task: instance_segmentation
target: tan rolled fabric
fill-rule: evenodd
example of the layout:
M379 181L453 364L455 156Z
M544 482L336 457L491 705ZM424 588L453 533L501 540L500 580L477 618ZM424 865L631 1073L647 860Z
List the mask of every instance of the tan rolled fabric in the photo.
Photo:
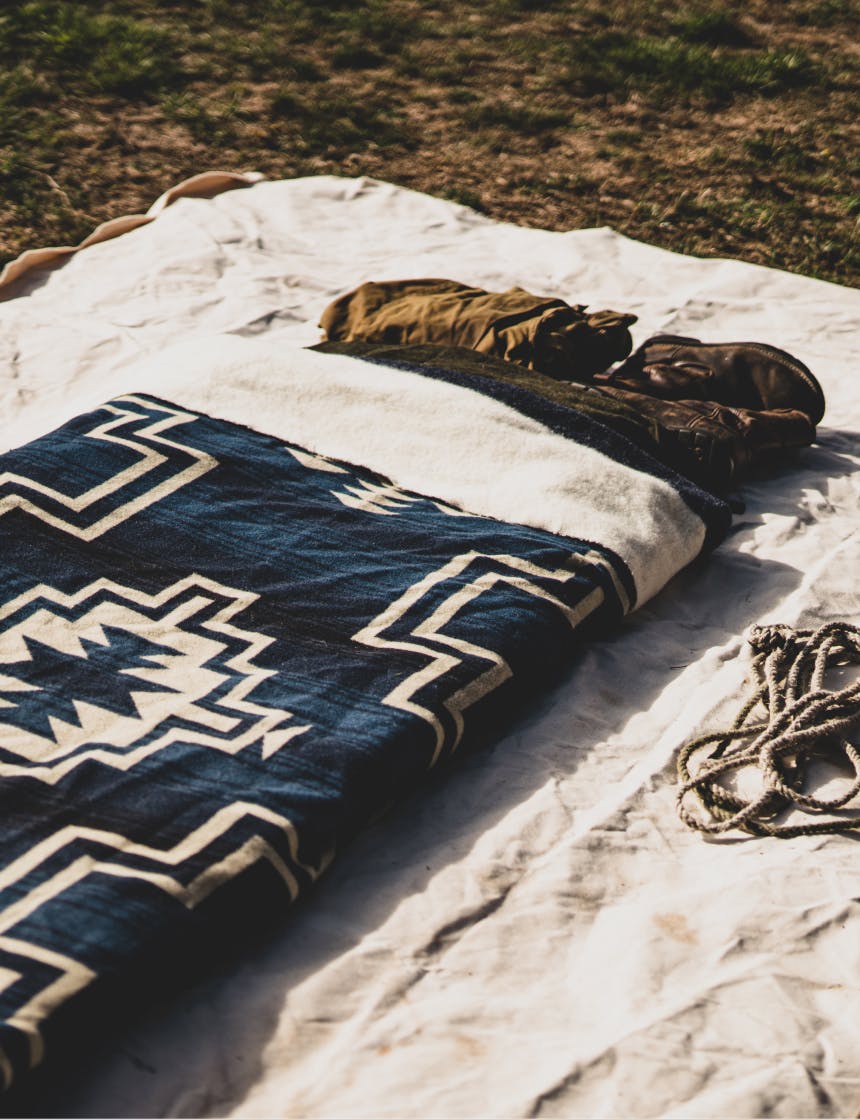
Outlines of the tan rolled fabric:
M461 346L510 361L558 379L584 381L628 355L632 345L629 328L637 316L608 310L588 312L584 305L570 305L558 298L537 296L517 287L504 292L490 292L446 279L369 282L336 300L324 310L320 323L327 340L415 344L429 343Z

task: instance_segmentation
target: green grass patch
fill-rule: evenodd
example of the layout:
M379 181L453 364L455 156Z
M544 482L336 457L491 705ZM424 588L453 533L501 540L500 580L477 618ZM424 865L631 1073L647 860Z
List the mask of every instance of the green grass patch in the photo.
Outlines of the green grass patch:
M682 14L671 19L669 25L675 35L686 42L716 46L749 47L754 45L756 40L737 18L723 8L712 8Z
M823 79L819 66L802 50L733 51L685 41L675 36L661 38L611 31L598 34L581 34L558 46L556 51L561 67L561 79L586 94L611 93L627 96L633 91L679 99L727 103L742 95L774 96L821 83Z
M362 46L384 57L400 51L413 38L422 33L420 22L406 16L391 4L381 0L360 0L353 4L310 3L306 4L306 13L319 27L345 46L352 45L355 50Z
M166 96L161 103L163 112L168 119L185 126L193 138L201 143L231 145L237 141L244 115L242 109L244 94L242 87L234 86L215 98L202 99L197 93L180 93Z
M358 152L373 144L408 148L414 145L414 138L402 117L393 106L367 99L357 99L336 88L317 86L312 97L305 97L298 87L281 88L270 101L273 122L287 126L292 132L300 149L306 154L321 152Z
M446 185L439 192L440 196L447 199L468 207L478 212L486 212L486 208L479 194L471 189L454 185Z
M788 136L783 131L772 129L757 129L753 135L743 141L745 152L759 164L771 168L776 167L783 171L807 173L816 171L821 163L821 157L816 150L815 138L808 134L803 134L799 137Z
M857 238L821 235L823 230L834 226L824 226L804 199L785 198L768 190L768 184L759 184L740 194L682 191L668 207L645 200L638 205L638 216L655 237L670 231L685 252L699 253L706 244L709 252L721 250L729 255L736 255L740 246L748 251L778 244L791 255L795 268L807 274L821 276L856 272L860 259L860 245Z
M494 100L483 102L468 110L465 115L466 122L472 127L483 129L488 128L500 128L529 135L551 131L571 124L572 116L569 111L549 109L523 103L509 103Z
M339 45L331 54L332 65L337 69L378 69L386 63L385 54L359 40Z
M0 15L0 64L51 74L63 91L110 94L126 98L150 96L159 90L176 83L180 76L176 43L167 31L128 16L100 13L81 3L62 3L55 0L30 0L22 4L10 7Z

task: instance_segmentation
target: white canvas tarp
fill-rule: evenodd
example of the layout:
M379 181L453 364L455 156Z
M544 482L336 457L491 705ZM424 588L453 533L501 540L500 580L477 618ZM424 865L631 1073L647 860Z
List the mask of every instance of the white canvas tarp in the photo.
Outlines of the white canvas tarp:
M0 376L4 447L15 445L106 399L130 362L175 342L221 334L278 336L287 347L314 343L320 312L331 299L362 281L440 275L499 290L514 285L581 303L637 313L636 342L660 330L718 340L762 340L793 352L817 374L829 403L817 446L799 453L794 470L775 472L744 487L745 511L714 556L681 574L612 636L587 649L562 683L523 716L499 744L462 762L363 834L271 940L107 1039L81 1067L43 1086L32 1107L65 1115L396 1116L845 1115L860 1108L860 853L851 838L703 840L676 818L674 765L677 750L695 731L723 725L738 705L749 663L742 634L752 625L775 621L810 627L837 618L860 622L860 292L740 262L688 258L635 242L605 228L559 233L498 224L463 207L372 180L321 177L255 185L205 199L180 197L148 223L21 277L0 307Z

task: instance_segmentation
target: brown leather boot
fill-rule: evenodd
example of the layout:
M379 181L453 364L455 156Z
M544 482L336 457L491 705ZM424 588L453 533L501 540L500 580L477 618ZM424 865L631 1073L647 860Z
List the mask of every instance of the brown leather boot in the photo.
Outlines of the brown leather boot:
M704 343L697 339L670 335L658 335L649 339L620 366L606 374L596 376L594 381L668 400L704 400L731 407L757 411L794 410L805 414L813 425L822 420L825 404L822 389L810 370L799 360L782 350L760 343Z
M677 400L657 397L644 392L633 392L614 383L602 386L602 390L656 424L657 457L713 492L726 493L746 480L752 470L786 452L807 446L815 440L815 428L806 413L796 409L774 409L762 410L733 407L706 400L687 399Z

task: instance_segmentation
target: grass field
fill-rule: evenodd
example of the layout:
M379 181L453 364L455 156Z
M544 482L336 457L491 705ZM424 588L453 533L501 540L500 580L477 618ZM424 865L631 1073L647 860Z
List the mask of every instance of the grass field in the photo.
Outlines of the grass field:
M256 169L272 177L322 173L367 174L462 201L493 216L556 229L608 224L631 236L683 252L737 257L853 284L860 275L860 0L756 0L670 4L653 0L433 0L258 0L25 0L0 6L0 263L37 244L74 243L107 217L143 209L168 185L203 169Z

